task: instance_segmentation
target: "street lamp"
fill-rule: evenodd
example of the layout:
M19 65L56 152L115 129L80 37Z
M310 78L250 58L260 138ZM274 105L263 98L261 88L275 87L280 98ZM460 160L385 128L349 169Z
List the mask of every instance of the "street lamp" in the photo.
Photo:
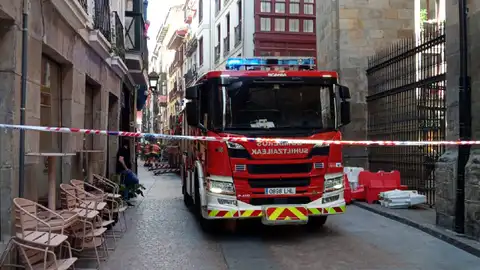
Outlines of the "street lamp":
M150 88L157 90L158 83L160 76L159 78L159 74L154 71L153 71L148 75L149 83Z

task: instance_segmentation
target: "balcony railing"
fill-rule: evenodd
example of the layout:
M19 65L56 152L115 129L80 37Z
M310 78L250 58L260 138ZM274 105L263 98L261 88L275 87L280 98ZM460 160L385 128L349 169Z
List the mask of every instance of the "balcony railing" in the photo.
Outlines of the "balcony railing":
M87 14L88 14L88 0L77 0Z
M229 54L230 50L230 35L226 35L228 36L223 39L223 49L224 47L223 56L225 57Z
M242 23L240 20L239 25L238 25L234 28L234 32L235 46L236 47L241 44L242 38Z
M215 45L214 51L215 59L215 63L217 63L219 61L220 57L220 44L216 46Z
M110 43L111 41L111 37L110 6L110 1L108 0L95 0L94 3L95 3L94 10L94 28L99 30Z
M197 41L196 37L192 37L192 39L187 43L186 48L186 56L189 57L196 51L198 45L198 41Z
M184 76L186 86L188 87L190 84L194 83L197 78L197 74L196 65L195 65L189 69Z
M114 18L115 16L114 23L114 28L112 50L114 54L118 56L123 60L125 61L125 47L124 28L122 22L117 12L114 12Z

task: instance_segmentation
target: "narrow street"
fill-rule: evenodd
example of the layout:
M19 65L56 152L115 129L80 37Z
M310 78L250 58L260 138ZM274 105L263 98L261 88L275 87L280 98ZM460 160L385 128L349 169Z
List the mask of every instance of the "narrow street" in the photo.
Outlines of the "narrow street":
M156 176L139 166L139 176L146 188L145 198L137 200L135 208L129 209L128 218L130 219L129 230L120 241L116 250L110 256L105 268L111 270L129 269L147 270L170 269L220 270L265 269L332 269L338 270L363 269L367 270L384 269L404 270L423 269L427 270L478 269L480 259L431 236L415 229L353 206L348 207L347 214L330 218L325 227L317 232L307 232L304 227L266 227L258 224L245 226L235 234L222 233L216 236L208 236L202 233L193 216L183 205L179 178L175 175Z

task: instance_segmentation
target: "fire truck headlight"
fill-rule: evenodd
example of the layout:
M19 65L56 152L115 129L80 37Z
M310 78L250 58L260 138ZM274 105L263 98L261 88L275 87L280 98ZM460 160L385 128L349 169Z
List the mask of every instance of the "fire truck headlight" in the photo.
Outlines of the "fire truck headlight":
M233 183L231 182L220 181L208 179L208 188L209 192L218 194L231 195L235 195L235 188Z
M332 174L328 175L329 174L325 175L324 188L324 192L330 192L339 190L344 188L344 183L343 174Z
M233 142L228 141L226 142L227 148L232 149L245 149L244 146L243 146L240 144Z

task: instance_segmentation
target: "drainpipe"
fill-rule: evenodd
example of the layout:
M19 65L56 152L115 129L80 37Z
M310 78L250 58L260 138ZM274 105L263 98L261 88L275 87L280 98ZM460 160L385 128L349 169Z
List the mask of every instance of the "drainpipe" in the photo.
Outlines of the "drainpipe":
M460 140L471 140L472 135L471 128L472 117L471 116L471 95L470 78L468 75L468 54L467 31L467 13L466 0L459 0L459 26L460 58L459 96L459 134ZM457 178L456 192L455 213L455 232L464 234L465 216L465 167L468 161L471 147L468 145L461 145L458 147Z
M20 117L20 125L25 125L26 120L26 109L27 83L27 74L28 52L28 19L30 7L30 0L23 0L22 34L22 55L21 78L21 84ZM20 133L19 170L19 197L24 197L24 184L25 176L24 172L25 160L25 131L20 129Z

